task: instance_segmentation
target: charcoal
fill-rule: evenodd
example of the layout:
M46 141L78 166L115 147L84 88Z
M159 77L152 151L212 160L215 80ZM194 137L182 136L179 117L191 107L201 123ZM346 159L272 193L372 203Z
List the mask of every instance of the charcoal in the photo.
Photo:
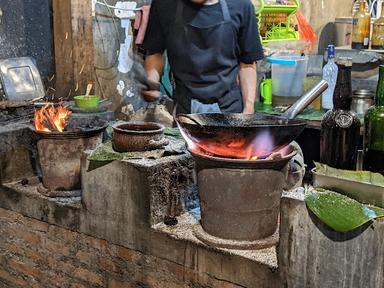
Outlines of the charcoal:
M85 132L90 131L101 128L106 127L107 123L106 121L98 117L94 117L86 118L82 117L76 118L71 116L66 127L65 131L70 132Z

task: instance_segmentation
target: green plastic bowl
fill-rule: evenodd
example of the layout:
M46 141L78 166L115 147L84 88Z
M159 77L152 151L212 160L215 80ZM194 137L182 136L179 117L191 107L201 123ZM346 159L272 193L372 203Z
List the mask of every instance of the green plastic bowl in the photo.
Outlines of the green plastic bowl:
M87 96L81 95L83 96L76 96L74 97L75 103L78 108L85 109L97 109L99 106L100 98L99 96L89 95L91 96Z

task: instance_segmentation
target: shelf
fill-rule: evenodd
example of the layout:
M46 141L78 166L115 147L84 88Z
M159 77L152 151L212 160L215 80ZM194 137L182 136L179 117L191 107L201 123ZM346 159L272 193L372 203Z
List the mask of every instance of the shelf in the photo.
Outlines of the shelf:
M357 49L353 49L349 46L338 46L340 47L335 47L335 49L341 51L341 50L346 51L352 51L361 52L365 52L369 53L370 52L384 54L384 50L367 49L363 49L359 50Z
M289 15L294 13L298 10L298 6L296 5L266 5L261 9L261 13L265 14L270 13L280 14L285 14Z

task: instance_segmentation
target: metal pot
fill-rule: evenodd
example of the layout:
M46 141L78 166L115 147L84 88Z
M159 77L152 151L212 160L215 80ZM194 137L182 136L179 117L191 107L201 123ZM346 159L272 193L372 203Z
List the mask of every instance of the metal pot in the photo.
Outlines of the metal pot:
M167 145L169 141L164 137L164 128L161 124L150 122L132 122L130 123L119 123L113 126L112 142L114 150L118 152L122 152L147 151L161 148Z
M336 46L349 46L351 45L352 35L352 17L341 17L335 19L335 32L336 36L335 43Z
M362 121L363 121L366 113L369 108L373 105L374 105L374 94L372 91L368 90L356 90L353 95L351 107L351 110L355 112Z

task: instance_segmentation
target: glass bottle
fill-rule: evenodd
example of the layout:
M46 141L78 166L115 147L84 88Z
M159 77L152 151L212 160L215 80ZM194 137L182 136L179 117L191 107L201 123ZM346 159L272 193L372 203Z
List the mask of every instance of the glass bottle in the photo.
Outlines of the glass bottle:
M354 14L353 17L352 43L352 49L368 49L369 45L370 29L370 23L371 19L367 4L365 0L360 0L359 5L359 11Z
M321 125L320 161L332 167L340 169L355 170L356 168L357 153L359 145L360 131L360 121L356 113L350 111L352 96L351 73L352 60L349 58L341 58L337 61L338 69L338 73L336 85L333 97L334 108L326 113L323 118Z
M365 128L366 132L365 137L365 145L364 168L366 170L374 172L378 172L384 175L384 65L380 65L379 78L376 95L375 106L372 106L368 111L365 117Z
M372 39L371 48L373 49L380 50L384 50L384 5L382 5L381 12L381 16L374 22L373 27Z
M329 110L333 108L333 95L336 84L336 81L338 72L338 68L335 62L335 49L334 45L329 45L328 48L328 61L326 65L324 66L323 71L323 79L327 81L328 82L328 86L327 90L323 93L322 98L322 106L323 110Z

